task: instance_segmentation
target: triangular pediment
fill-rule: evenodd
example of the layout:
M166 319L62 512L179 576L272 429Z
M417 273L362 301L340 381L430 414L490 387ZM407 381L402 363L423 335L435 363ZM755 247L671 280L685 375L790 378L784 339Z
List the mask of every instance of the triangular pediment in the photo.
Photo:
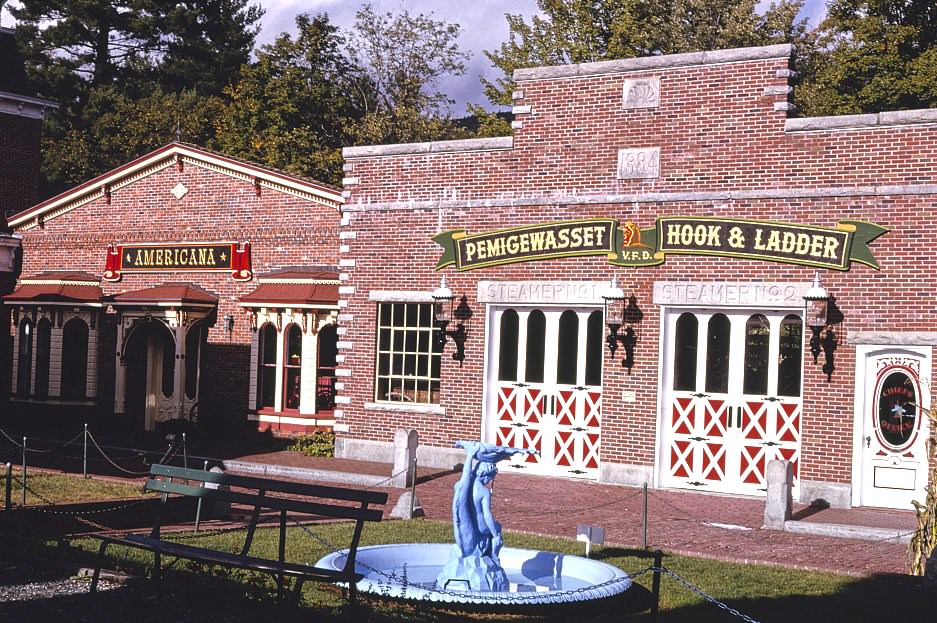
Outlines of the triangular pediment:
M10 227L19 231L42 225L60 215L102 197L107 197L123 188L169 167L198 167L242 180L254 186L258 193L270 190L287 194L338 210L344 201L340 191L323 183L306 180L284 172L228 157L190 144L174 142L169 144L10 217L8 221Z

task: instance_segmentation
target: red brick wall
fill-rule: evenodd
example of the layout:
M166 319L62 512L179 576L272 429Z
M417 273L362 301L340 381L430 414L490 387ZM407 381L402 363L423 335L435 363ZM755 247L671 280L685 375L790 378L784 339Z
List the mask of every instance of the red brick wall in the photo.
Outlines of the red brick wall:
M805 350L802 479L849 483L852 463L855 349L847 340L856 331L933 331L937 321L933 300L937 285L937 266L930 242L937 230L931 221L937 202L937 182L937 121L849 129L785 130L788 58L781 58L547 79L520 80L519 122L512 149L447 151L377 155L351 150L346 157L347 231L356 233L343 257L356 262L345 270L355 291L348 299L347 348L344 419L351 437L389 442L400 426L419 429L422 443L447 447L457 438L477 438L480 433L484 371L485 306L476 301L478 280L606 281L616 274L625 293L634 293L644 314L631 375L621 365L622 351L613 359L606 348L603 381L602 461L653 467L657 418L660 308L651 302L654 281L776 281L809 283L814 268L742 259L669 256L662 266L630 269L614 268L603 258L576 258L524 263L460 273L443 269L453 293L467 295L473 311L463 366L450 359L451 343L443 357L441 402L446 416L365 410L362 403L373 400L374 302L367 299L369 290L432 291L440 282L435 267L442 249L430 239L440 231L463 228L472 233L566 219L609 217L650 228L658 216L677 215L757 219L833 227L841 220L868 220L891 230L870 246L882 270L854 263L848 272L823 271L824 283L845 315L831 382ZM660 146L660 177L620 181L615 173L618 149ZM622 85L626 78L660 77L660 107L622 111ZM622 390L635 391L635 402L621 402ZM916 185L913 191L884 187Z
M4 190L0 202L3 212L0 216L7 215L26 209L36 201L40 166L40 151L39 147L41 123L41 119L37 119L0 113L0 186Z
M276 269L293 266L336 266L339 211L264 186L259 197L252 183L187 162L180 173L175 164L112 192L110 204L102 197L56 217L46 219L43 226L23 230L24 277L51 270L74 270L100 275L104 272L107 244L209 242L213 241L250 242L254 275L260 275ZM200 413L203 417L246 421L251 333L246 312L236 303L239 297L257 288L257 281L236 282L228 272L176 272L124 275L120 282L103 284L105 296L172 282L191 282L219 298L217 318L230 314L236 319L232 335L226 336L220 321L210 330L201 378ZM114 344L103 349L100 393L102 408L112 409L114 374ZM169 191L180 182L190 191L179 201Z

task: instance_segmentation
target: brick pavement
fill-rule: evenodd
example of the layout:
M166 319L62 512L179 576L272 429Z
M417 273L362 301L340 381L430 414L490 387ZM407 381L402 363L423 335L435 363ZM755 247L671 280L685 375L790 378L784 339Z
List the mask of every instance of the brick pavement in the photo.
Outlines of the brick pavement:
M762 529L764 502L759 499L685 491L649 489L648 494L648 546L653 549L731 561L830 571L862 577L879 573L904 573L907 568L907 545L893 543L800 534ZM574 538L577 524L597 525L606 528L606 546L637 548L643 547L643 488L502 472L495 481L492 503L495 515L507 530ZM910 533L916 525L913 512L866 509L815 509L797 504L794 514L811 521L894 528ZM243 457L239 460L346 472L390 475L391 466L379 463L305 457L293 451ZM416 494L428 518L450 520L451 490L458 473L422 468ZM401 491L391 490L388 508L392 508Z

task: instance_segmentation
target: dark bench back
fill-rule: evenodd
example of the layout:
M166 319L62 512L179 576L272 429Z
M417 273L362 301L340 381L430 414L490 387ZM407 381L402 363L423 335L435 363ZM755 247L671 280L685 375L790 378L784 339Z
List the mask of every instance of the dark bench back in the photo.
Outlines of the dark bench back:
M370 491L223 473L156 464L151 466L150 475L144 488L148 491L221 501L276 510L342 519L352 519L362 521L381 521L383 514L382 509L368 506L385 504L388 496L387 492Z

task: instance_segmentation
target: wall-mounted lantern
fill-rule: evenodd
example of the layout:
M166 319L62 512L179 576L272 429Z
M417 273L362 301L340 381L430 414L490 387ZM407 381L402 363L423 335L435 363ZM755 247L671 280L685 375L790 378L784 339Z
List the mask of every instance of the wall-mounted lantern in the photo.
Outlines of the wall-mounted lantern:
M811 352L816 365L821 349L824 354L825 360L822 370L826 374L829 382L834 368L834 352L838 345L838 339L832 327L830 320L830 313L831 297L825 287L821 283L818 270L810 287L804 295L805 305L805 320L812 333L810 341Z
M620 342L625 350L625 356L621 363L630 373L634 365L634 350L638 339L634 326L643 319L643 314L637 305L637 299L633 294L628 297L626 306L624 293L617 283L617 277L613 277L607 291L602 295L605 302L605 318L609 333L606 340L609 349L614 357Z
M465 324L472 315L465 295L461 296L459 305L453 309L453 303L454 295L448 287L445 277L442 277L440 287L433 291L432 295L434 302L434 323L438 330L436 336L437 343L440 349L444 348L449 337L455 345L456 349L452 356L454 360L459 361L461 367L464 357L464 344L467 336ZM454 319L457 323L456 329L451 330L447 329Z
M230 337L234 327L234 317L230 314L225 314L223 317L223 326L225 334Z

